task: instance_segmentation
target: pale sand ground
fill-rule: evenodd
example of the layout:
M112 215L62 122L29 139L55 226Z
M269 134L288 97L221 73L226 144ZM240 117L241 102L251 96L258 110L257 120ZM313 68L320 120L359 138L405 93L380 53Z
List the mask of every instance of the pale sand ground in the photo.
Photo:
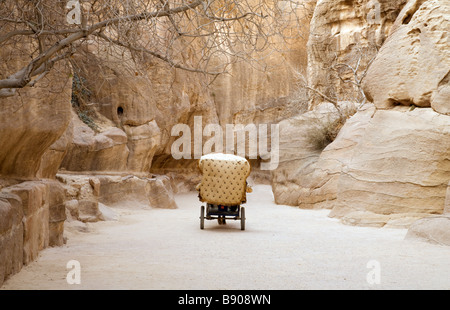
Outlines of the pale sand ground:
M68 240L66 246L46 249L39 255L38 260L25 267L5 283L1 289L186 289L190 290L205 289L279 289L286 290L309 289L450 289L450 247L440 246L412 240L404 240L406 229L363 228L343 225L339 221L327 217L328 210L303 210L293 207L274 205L270 186L258 185L248 197L246 230L241 232L239 221L228 221L227 226L219 226L216 221L206 221L204 230L199 229L199 218L200 203L195 193L177 196L178 210L141 208L131 205L113 208L119 216L118 220L89 224L90 233L67 232ZM68 284L66 278L68 271L66 265L69 260L78 260L81 265L81 284ZM380 264L380 284L367 283L367 274L375 270L366 266L373 259Z

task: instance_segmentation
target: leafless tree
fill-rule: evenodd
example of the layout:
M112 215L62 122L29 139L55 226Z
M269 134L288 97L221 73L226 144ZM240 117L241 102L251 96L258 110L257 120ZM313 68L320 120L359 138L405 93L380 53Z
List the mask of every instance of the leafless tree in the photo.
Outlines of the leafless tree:
M360 106L366 103L367 99L362 87L362 83L367 74L368 69L376 57L378 50L376 46L370 46L363 49L359 46L355 46L350 58L344 61L340 60L338 56L336 55L329 68L333 80L329 80L328 83L333 84L338 80L344 85L353 85L345 90L343 95L331 94L333 95L328 95L316 88L310 85L306 76L300 69L293 69L294 75L297 81L297 87L300 89L305 89L310 92L309 97L314 96L319 96L323 100L332 103L340 114L342 113L339 103L345 101L356 103Z
M335 61L331 68L331 70L335 71L337 76L342 83L347 84L351 84L358 95L351 94L353 95L349 98L345 99L359 103L359 107L366 103L367 99L362 87L362 83L367 74L368 69L376 57L378 50L376 46L370 46L364 50L360 46L356 46L354 50L353 57L349 62L339 62ZM338 59L337 55L334 59Z
M17 89L34 86L60 61L67 59L84 48L101 45L110 48L111 55L116 49L126 49L133 55L144 55L156 58L169 64L171 67L208 75L214 77L227 71L227 67L234 61L257 61L268 54L278 39L289 40L298 35L295 30L300 28L302 22L295 13L302 7L301 1L257 0L50 0L0 0L0 63L8 63L18 53L23 57L19 67L13 63L0 73L0 97L13 96ZM192 47L196 47L197 53L194 62L183 55ZM293 20L298 25L293 27Z

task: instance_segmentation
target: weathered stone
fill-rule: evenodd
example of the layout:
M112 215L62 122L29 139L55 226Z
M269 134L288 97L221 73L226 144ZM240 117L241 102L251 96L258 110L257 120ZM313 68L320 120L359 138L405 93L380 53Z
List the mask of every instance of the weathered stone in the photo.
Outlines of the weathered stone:
M361 211L383 215L403 214L407 216L420 214L424 215L443 212L445 197L450 171L450 117L435 112L429 108L416 109L411 112L406 108L402 110L377 111L366 128L364 135L354 149L352 157L343 168L339 178L337 204L329 216L352 218L352 214L357 214L360 219ZM390 218L385 216L387 224Z
M100 192L100 188L101 184L99 178L87 175L80 175L64 174L58 173L57 178L63 185L66 191L66 201L64 205L70 215L70 220L73 219L85 222L96 222L102 219L98 207L98 199Z
M17 273L23 267L23 228L22 221L23 213L20 199L18 196L10 194L0 193L0 275L0 287L6 279L13 274Z
M390 108L396 105L413 105L423 107L432 107L435 111L446 114L450 114L450 41L448 31L450 27L450 3L445 1L431 0L426 1L410 0L398 17L393 28L393 32L386 41L368 71L363 86L368 98L379 108Z
M58 62L46 76L47 83L37 83L35 87L28 87L21 89L17 89L17 95L0 99L1 106L0 113L0 139L1 143L0 154L0 177L12 177L31 178L35 177L39 169L43 155L56 140L64 133L70 122L71 80L68 66L63 62ZM12 54L7 44L0 50L0 70L4 79L3 73L12 73L24 66L30 59L27 53L35 48L23 40L22 44L19 39Z
M173 191L171 187L170 180L167 176L157 176L156 178L148 179L147 193L150 205L153 207L158 208L174 209L178 208L173 195Z
M80 221L85 222L96 222L102 220L101 213L99 210L98 202L97 201L87 200L79 200L78 203L78 216Z
M53 181L47 181L46 183L48 187L48 194L49 216L49 246L60 246L64 244L64 222L66 218L65 204L64 203L66 198L65 191L63 187L59 182Z
M312 111L290 118L279 123L279 131L280 135L279 148L279 164L276 170L271 171L272 175L272 188L276 203L297 206L299 201L303 201L306 193L311 185L312 178L315 172L316 164L327 141L327 132L334 130L333 126L338 119L337 111L332 104L322 104Z
M48 187L43 183L35 181L26 182L3 189L3 192L14 194L20 197L24 215L23 220L23 263L26 265L35 259L40 251L49 245L49 207L47 199L48 195Z
M61 168L70 171L124 171L126 167L129 150L127 146L127 136L123 131L116 127L112 127L105 131L97 134L90 128L79 120L77 120L77 116L73 116L74 129L73 130L73 140L69 145L67 153L61 164Z
M79 213L78 200L74 199L73 199L65 202L66 220L70 221L75 220L79 220Z
M338 192L338 184L342 168L346 166L353 156L355 147L364 135L367 126L375 112L375 107L371 104L367 104L354 115L347 120L340 131L335 140L324 149L315 163L313 171L308 177L309 182L305 184L305 187L298 189L302 192L297 204L302 208L333 208ZM305 176L299 176L300 179Z
M359 91L353 84L343 81L355 81L352 71L347 66L357 69L360 78L366 68L386 39L396 18L407 0L338 0L336 1L317 1L311 23L308 44L308 58L307 77L309 86L320 91L329 97L341 100L362 100ZM310 104L311 109L324 99L314 95Z
M47 188L45 184L38 182L29 181L31 182L24 182L7 188L2 191L6 192L11 193L19 196L22 202L23 212L25 217L31 216L41 208L45 203L47 192Z
M93 191L93 195L98 197L100 193L100 180L98 178L94 177L90 177L89 179L89 183L91 186Z
M445 202L444 210L444 214L450 214L450 180L449 183L447 187L446 197Z
M73 125L71 121L69 126L61 137L54 143L48 148L42 157L37 175L38 178L54 179L56 175L67 152L69 145L73 138Z
M127 171L146 172L150 171L153 156L160 144L161 136L161 132L155 120L140 126L133 126L125 125L124 129L128 137L128 147L130 151L127 162Z
M406 239L411 239L424 241L435 244L444 245L450 246L450 215L440 215L438 216L431 216L418 220L411 225L407 232Z
M100 202L106 205L113 205L128 202L133 202L139 205L149 205L146 188L147 182L146 180L137 177L133 175L123 176L114 176L102 175L98 177L101 183L100 189L99 202Z
M101 216L102 220L107 221L116 221L119 219L119 215L111 208L101 203L99 203L98 206L100 213L101 211Z

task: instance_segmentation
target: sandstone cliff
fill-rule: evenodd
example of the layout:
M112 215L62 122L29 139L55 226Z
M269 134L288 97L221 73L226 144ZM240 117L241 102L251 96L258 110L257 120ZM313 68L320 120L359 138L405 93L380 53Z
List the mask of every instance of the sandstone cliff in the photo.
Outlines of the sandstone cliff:
M407 227L417 219L426 218L430 215L448 213L448 209L445 205L447 187L450 176L449 155L450 120L447 112L450 102L448 76L450 65L448 53L450 47L448 38L449 4L442 1L379 2L381 11L379 23L368 22L362 18L371 12L360 10L370 4L361 1L350 7L347 2L333 7L327 7L331 2L318 2L313 20L308 54L309 58L308 68L310 84L331 96L339 99L339 92L347 93L353 90L337 87L346 80L335 76L327 79L324 74L330 73L334 57L351 59L361 49L353 50L348 46L376 44L380 47L366 69L361 71L359 77L364 77L359 87L364 90L367 100L372 102L360 107L356 114L349 118L334 141L322 151L311 150L310 140L297 137L296 132L309 132L308 128L317 123L305 114L301 123L293 120L281 121L280 126L289 128L282 140L280 149L296 155L287 159L273 174L273 187L276 201L306 208L332 208L330 216L340 218L345 223L355 225ZM432 234L441 244L450 244L444 216L422 220L413 226L410 234L433 240ZM335 56L330 56L328 42L341 42L333 46ZM317 96L311 102L311 108L317 111L317 100L324 99ZM320 120L325 124L330 123L326 116ZM291 145L302 152L291 152Z

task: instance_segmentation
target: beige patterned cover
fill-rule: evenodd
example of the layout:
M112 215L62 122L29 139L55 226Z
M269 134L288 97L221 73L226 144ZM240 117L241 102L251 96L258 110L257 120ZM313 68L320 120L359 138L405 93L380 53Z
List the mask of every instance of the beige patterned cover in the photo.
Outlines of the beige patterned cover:
M247 185L246 180L250 173L251 168L249 163L245 158L229 154L214 153L202 156L199 161L199 168L202 174L202 178L201 183L197 186L200 201L215 204L228 205L226 206L239 205L246 202L246 192L251 190Z

